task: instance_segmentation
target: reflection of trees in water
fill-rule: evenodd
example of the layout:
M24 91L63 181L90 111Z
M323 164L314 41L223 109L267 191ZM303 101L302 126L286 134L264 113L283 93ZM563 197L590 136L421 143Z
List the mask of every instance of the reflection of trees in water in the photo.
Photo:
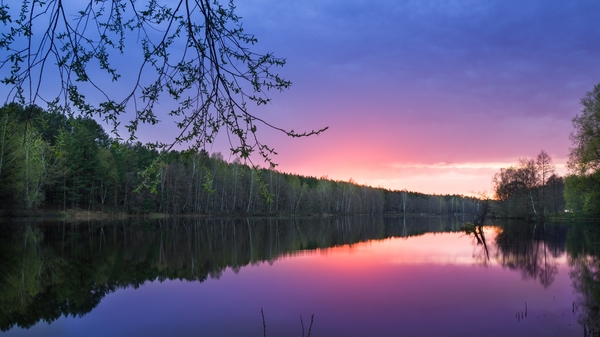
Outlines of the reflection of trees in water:
M591 335L600 335L600 261L599 257L585 256L580 256L569 261L571 268L570 276L572 280L574 289L579 295L574 306L577 310L579 315L578 322L593 333Z
M29 226L24 226L16 233L7 237L11 242L10 244L4 241L0 245L0 275L2 279L0 286L0 328L4 328L4 319L15 319L16 323L22 326L28 326L36 323L42 317L50 321L53 314L38 307L37 302L39 298L44 297L47 286L63 278L65 271L63 270L64 262L60 257L56 256L55 252L42 245L44 238L43 232L37 228Z
M240 219L179 219L109 222L98 222L83 224L68 223L36 224L5 226L0 232L0 329L5 331L16 325L27 328L42 320L50 322L64 315L80 316L89 312L108 294L120 288L141 286L146 281L177 279L202 282L208 278L219 278L228 267L237 273L243 266L264 262L273 263L277 258L288 255L303 254L311 250L392 237L406 237L432 232L457 231L461 223L459 218L417 217L400 218L396 217L352 217L348 218Z
M538 279L545 288L549 287L554 281L558 271L558 264L557 259L564 251L564 242L567 229L563 226L540 223L508 223L502 227L503 229L496 237L497 252L496 259L500 264L513 270L520 270L522 274L523 279Z
M470 226L467 225L462 228L468 236L473 236L473 243L474 247L473 254L474 263L480 266L484 267L488 267L490 264L490 253L491 251L493 256L494 247L489 245L488 244L487 239L490 235L489 234L490 227L470 225Z
M564 226L523 223L510 223L499 226L478 226L468 223L462 229L469 235L473 235L474 249L473 257L477 263L483 266L488 266L490 262L490 257L496 260L499 264L512 270L520 270L524 279L538 279L542 285L546 288L552 284L558 272L558 263L556 259L564 252L564 240L566 229ZM487 239L494 230L496 232L494 241L491 245Z
M574 304L574 309L578 314L578 322L584 326L585 335L592 336L596 336L600 335L600 228L598 223L586 224L573 224L567 236L566 247L568 253L568 262L571 268L570 276L573 283L574 290L579 294Z

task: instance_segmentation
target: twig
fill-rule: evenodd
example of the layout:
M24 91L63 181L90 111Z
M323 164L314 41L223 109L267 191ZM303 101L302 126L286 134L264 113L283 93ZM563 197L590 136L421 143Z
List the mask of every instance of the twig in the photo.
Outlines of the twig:
M266 325L264 315L263 308L261 308L261 312L263 324L263 336L266 337Z
M311 332L314 318L314 314L312 314L311 319L311 321L308 332L308 336L306 337L310 337ZM302 315L300 315L302 330L302 335L303 337L305 336L304 331L305 333L303 322Z

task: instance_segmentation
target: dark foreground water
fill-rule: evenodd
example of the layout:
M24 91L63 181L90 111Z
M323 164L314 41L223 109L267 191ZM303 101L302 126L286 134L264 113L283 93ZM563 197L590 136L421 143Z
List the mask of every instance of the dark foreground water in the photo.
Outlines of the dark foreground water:
M512 223L486 226L482 243L459 231L462 218L357 218L220 220L192 219L90 223L21 223L0 225L0 335L13 336L264 336L261 307L264 313L267 336L301 336L307 333L314 313L311 336L585 336L600 331L600 232L596 223L571 225Z

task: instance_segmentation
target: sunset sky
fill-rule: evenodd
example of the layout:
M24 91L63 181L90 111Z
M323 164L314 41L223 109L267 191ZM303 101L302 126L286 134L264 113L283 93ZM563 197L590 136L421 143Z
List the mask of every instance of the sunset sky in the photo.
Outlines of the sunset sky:
M580 110L579 100L600 81L600 0L455 1L451 0L234 0L246 33L255 34L259 42L251 48L257 53L271 52L287 60L287 64L276 72L293 83L289 91L268 93L273 102L266 106L251 108L250 112L280 127L301 132L328 126L329 130L320 135L302 139L293 138L259 125L259 137L279 153L274 159L279 171L346 181L352 178L359 184L437 194L471 194L491 190L491 178L501 168L516 164L519 158L536 156L542 149L550 154L560 175L565 175L572 120ZM138 136L142 142L169 141L177 135L172 121L165 117L159 126L143 127ZM221 153L230 161L229 146L223 139L207 150ZM159 106L166 113L169 106ZM109 83L116 93L120 89Z
M245 29L259 37L259 51L270 51L288 60L279 73L294 83L288 92L271 94L274 103L254 111L280 126L300 131L329 126L329 130L320 136L303 139L292 139L273 132L263 132L265 141L275 146L279 153L275 159L281 171L342 180L352 179L362 184L430 193L449 193L468 194L491 189L491 176L501 168L516 164L520 157L534 157L543 149L551 155L560 174L564 174L570 144L571 120L580 110L579 100L600 81L600 1L408 1L314 0L304 1L245 0L235 2Z

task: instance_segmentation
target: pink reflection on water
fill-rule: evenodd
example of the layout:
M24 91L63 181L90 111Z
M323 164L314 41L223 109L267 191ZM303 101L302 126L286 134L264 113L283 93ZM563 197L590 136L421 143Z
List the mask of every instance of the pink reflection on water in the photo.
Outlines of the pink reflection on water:
M365 336L365 335L392 336L402 333L413 336L444 335L499 335L537 333L562 335L581 331L571 310L573 298L564 255L558 259L558 277L547 289L536 280L524 280L520 272L503 267L493 259L482 269L478 265L473 253L479 249L471 244L471 238L458 233L450 234L425 235L408 239L389 239L327 249L278 262L267 272L271 281L267 286L262 278L256 287L267 308L294 316L294 311L302 313L315 313L324 335ZM524 314L526 300L528 317L516 319L517 314ZM496 232L491 227L486 234L491 238ZM491 258L497 255L491 251Z

